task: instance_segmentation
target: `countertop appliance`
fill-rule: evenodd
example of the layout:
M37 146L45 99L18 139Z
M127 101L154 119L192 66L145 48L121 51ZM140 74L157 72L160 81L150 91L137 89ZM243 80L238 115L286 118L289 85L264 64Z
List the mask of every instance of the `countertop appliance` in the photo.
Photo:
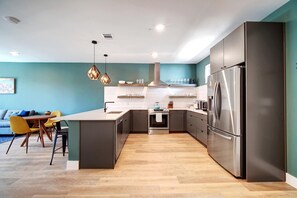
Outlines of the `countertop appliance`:
M168 134L169 132L169 110L167 109L163 109L159 108L161 109L149 109L148 112L148 125L149 133L150 135L155 134Z
M209 76L207 85L208 91L208 138L207 149L210 156L222 166L236 177L243 177L243 134L244 126L243 128L244 108L244 68L240 66L235 66L233 67L219 71Z

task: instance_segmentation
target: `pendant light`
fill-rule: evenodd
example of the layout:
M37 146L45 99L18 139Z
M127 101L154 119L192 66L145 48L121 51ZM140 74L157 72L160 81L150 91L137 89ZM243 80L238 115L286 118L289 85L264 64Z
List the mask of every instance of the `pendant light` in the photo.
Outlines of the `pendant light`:
M91 81L92 80L97 80L99 79L101 74L100 73L100 72L96 66L95 63L95 46L97 43L98 42L94 40L93 39L92 44L94 44L94 61L93 65L89 70L87 74Z
M101 83L105 85L108 85L111 81L111 80L106 71L106 59L108 55L106 54L104 54L105 60L105 72L103 76L101 78Z

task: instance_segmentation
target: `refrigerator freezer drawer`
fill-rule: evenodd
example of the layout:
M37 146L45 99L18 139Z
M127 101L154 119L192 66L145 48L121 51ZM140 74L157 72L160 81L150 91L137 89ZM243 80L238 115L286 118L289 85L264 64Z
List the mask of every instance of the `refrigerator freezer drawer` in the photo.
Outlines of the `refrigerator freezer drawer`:
M217 162L228 171L236 177L243 177L243 171L242 164L243 166L242 155L242 137L238 136L234 136L223 132L215 131L212 128L208 127L208 131L207 146L208 154Z

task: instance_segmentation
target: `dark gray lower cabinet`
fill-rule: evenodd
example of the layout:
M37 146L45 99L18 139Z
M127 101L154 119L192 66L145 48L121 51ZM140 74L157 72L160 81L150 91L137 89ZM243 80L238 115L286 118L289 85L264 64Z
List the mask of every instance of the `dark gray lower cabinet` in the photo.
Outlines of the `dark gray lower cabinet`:
M115 134L116 128L115 121L80 121L80 150L79 165L80 169L107 168L113 168L115 164L115 148L116 132Z
M106 168L114 168L116 161L118 158L129 134L131 128L130 112L128 112L115 121L80 121L80 150L79 165L80 169Z
M148 130L148 111L146 110L131 110L132 126L132 132L142 132L140 133L146 132L147 134Z
M170 110L169 113L169 130L172 132L179 132L186 131L186 111L184 110Z
M188 111L187 112L187 130L191 135L202 143L206 146L207 144L207 116L199 113Z
M196 132L197 132L196 136L198 140L204 144L205 145L207 145L207 116L202 114L198 114L198 119Z

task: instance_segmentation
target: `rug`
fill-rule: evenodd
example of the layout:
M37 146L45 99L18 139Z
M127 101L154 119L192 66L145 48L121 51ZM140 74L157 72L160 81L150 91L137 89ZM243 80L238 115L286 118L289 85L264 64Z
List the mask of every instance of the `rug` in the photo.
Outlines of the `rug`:
M3 136L5 135L2 136L1 134L0 139L0 144L5 142L12 141L10 140L14 137L10 135L5 136L7 135Z

